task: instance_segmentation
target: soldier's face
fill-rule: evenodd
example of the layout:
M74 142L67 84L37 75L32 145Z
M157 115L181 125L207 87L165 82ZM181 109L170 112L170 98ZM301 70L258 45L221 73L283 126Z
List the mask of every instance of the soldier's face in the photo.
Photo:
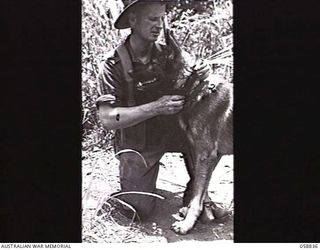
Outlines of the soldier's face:
M149 42L153 42L156 41L159 35L162 28L162 19L165 14L165 4L155 3L145 5L141 6L141 8L137 10L135 23L132 27L133 31L143 39Z

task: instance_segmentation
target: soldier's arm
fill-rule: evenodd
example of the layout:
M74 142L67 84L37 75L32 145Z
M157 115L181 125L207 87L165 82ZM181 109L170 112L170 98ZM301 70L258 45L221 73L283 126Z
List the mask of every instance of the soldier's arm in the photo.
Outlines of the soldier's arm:
M173 114L179 112L183 108L184 100L184 96L175 95L170 96L164 96L155 101L141 105L137 106L129 107L114 107L110 104L106 102L100 104L98 109L99 117L101 121L104 128L108 130L114 130L133 126L141 122L156 116L161 115L168 115ZM161 126L161 124L158 125Z

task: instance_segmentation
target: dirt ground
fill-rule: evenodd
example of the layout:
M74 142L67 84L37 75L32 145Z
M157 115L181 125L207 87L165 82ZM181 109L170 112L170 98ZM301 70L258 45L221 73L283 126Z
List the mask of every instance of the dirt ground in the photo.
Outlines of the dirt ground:
M167 153L161 160L161 165L157 183L157 193L166 198L163 200L158 200L157 207L152 217L149 222L134 224L130 221L120 217L108 215L97 219L97 215L103 206L110 194L120 190L118 166L118 162L115 158L112 150L102 151L98 149L90 153L83 153L83 231L83 242L100 242L106 243L113 242L170 242L193 241L202 241L233 240L233 156L224 156L219 163L213 173L209 188L209 194L212 200L231 211L232 215L228 220L223 223L205 223L197 222L194 228L186 235L178 235L170 229L171 225L176 219L177 213L182 204L182 196L187 182L189 178L180 154L176 153Z

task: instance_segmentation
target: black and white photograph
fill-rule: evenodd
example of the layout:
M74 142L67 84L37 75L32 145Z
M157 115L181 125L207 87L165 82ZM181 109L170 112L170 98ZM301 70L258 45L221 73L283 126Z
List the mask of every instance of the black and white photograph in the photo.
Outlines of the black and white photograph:
M0 248L69 248L82 249L164 247L255 248L319 248L320 223L319 182L320 159L319 155L318 86L320 81L318 72L319 26L318 1L267 0L263 1L197 0L72 0L42 1L2 0L0 9L1 43L1 95L0 182L1 186L0 219Z
M233 241L233 219L234 213L233 180L233 8L232 0L189 1L119 0L82 0L82 128L82 239L84 243L136 243L198 241L214 242L224 240Z

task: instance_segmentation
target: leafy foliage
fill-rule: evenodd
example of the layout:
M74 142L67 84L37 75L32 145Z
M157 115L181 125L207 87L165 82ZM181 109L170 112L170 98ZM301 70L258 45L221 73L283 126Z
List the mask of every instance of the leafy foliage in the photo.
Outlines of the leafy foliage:
M122 6L120 1L112 0L86 0L82 2L82 85L83 129L83 147L84 149L102 146L109 143L112 137L112 133L106 133L102 128L98 118L95 102L98 96L97 87L99 72L99 65L106 53L117 46L119 42L125 38L125 35L113 28L113 21Z
M105 132L102 128L98 118L95 103L96 98L98 97L97 86L99 79L99 65L108 51L112 50L122 42L128 34L129 30L116 30L112 25L123 7L123 2L120 0L82 0L82 101L83 107L83 150L110 145L113 135L111 132ZM232 56L232 48L233 44L232 35L232 4L231 0L214 0L204 1L178 0L177 4L168 6L168 17L170 24L176 38L181 45L183 50L187 51L197 59L203 59L214 68L214 72L226 81L232 82L232 73L233 69Z

